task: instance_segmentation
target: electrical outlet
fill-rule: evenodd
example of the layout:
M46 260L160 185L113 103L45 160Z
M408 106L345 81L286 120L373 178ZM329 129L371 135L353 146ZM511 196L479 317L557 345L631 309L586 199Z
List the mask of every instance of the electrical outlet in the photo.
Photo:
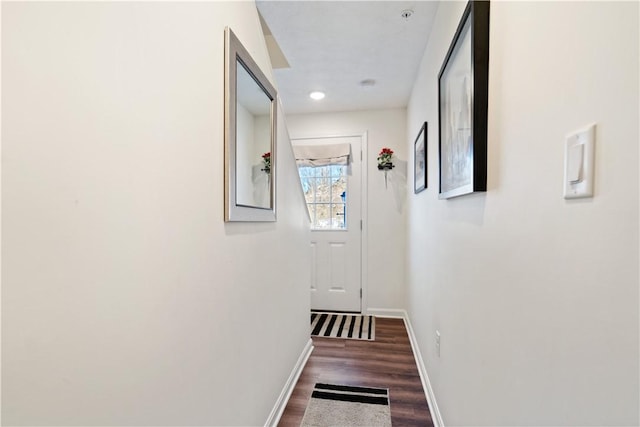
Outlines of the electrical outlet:
M441 351L441 336L439 331L437 329L435 332L436 350L437 356L440 357Z

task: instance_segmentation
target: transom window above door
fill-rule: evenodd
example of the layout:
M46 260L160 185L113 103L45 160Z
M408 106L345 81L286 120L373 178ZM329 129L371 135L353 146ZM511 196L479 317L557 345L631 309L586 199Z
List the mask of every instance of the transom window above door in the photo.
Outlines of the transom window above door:
M347 187L347 165L330 165L312 167L304 166L299 167L299 174L311 220L311 229L316 230L347 230L346 215Z

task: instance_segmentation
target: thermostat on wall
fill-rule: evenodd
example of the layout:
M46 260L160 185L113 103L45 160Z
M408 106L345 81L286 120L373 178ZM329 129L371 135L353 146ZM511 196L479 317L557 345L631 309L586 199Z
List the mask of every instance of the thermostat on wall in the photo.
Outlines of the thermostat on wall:
M578 131L568 136L565 143L564 195L565 199L593 197L594 163L595 123L583 130Z

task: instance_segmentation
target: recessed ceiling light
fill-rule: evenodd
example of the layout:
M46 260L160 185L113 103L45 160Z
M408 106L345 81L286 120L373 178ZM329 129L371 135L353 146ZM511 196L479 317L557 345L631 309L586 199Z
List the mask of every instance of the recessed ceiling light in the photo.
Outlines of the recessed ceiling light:
M320 100L324 98L325 97L325 93L320 91L314 91L309 94L310 98L314 99L315 100Z

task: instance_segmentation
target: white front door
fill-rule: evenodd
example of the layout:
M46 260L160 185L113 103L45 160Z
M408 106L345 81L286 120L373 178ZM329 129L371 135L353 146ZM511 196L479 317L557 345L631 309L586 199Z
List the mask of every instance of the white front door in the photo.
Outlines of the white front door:
M299 167L300 177L312 221L311 244L312 257L310 271L311 309L319 310L361 312L361 237L362 233L361 208L361 182L362 162L361 158L362 136L299 139L292 140L293 145L312 145L350 143L351 147L350 163L346 166Z

